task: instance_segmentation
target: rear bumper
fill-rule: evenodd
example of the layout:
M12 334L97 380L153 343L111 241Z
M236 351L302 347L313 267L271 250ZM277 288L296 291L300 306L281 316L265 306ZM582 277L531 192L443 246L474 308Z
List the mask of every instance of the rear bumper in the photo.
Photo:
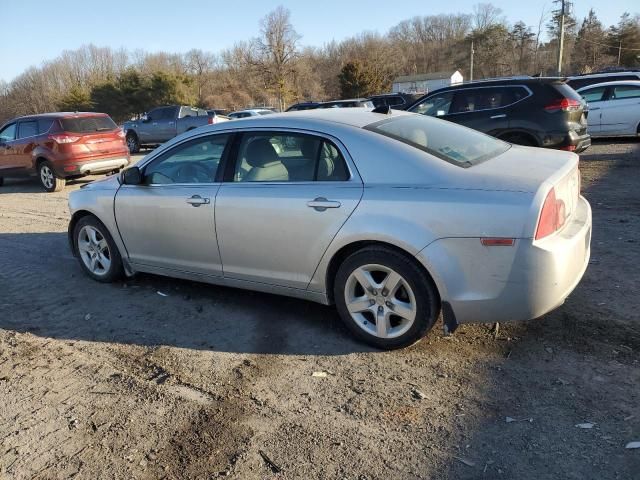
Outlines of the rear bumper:
M56 167L56 172L58 176L65 177L82 176L92 174L97 174L109 172L126 167L129 163L129 158L128 155L109 158L103 158L91 160L79 163L68 163Z
M562 132L552 132L546 133L543 139L543 147L574 151L576 153L580 153L588 148L591 144L591 136L587 133L580 134L573 130L571 130L567 133L566 131Z
M590 205L582 196L573 220L560 232L542 240L517 239L514 247L497 246L484 247L478 238L455 238L438 240L419 253L418 257L433 274L443 301L448 302L458 323L473 322L501 322L533 319L539 317L560 306L575 288L583 276L589 263L592 220Z

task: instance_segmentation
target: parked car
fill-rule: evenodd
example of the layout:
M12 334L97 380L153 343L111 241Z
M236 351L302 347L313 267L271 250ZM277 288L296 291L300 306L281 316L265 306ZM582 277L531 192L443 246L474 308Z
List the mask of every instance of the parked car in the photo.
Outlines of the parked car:
M473 130L425 116L396 111L385 115L361 109L303 111L259 117L202 128L170 141L121 174L72 192L68 200L72 216L68 228L71 247L85 273L96 281L111 282L123 275L146 272L303 298L335 306L349 330L364 341L381 348L399 348L419 340L434 324L441 309L448 332L462 322L497 322L535 318L559 306L577 285L590 260L591 209L579 191L578 156L572 153L514 146Z
M294 104L290 106L290 107L286 109L286 112L295 111L305 110L316 109L320 104L317 102L302 102L300 103Z
M577 91L589 105L588 131L591 136L633 136L640 135L640 81L615 81L596 84L581 88Z
M355 99L350 99L329 101L320 103L317 108L323 109L330 108L366 108L373 109L374 107L373 103L369 100L365 98L357 98Z
M576 90L580 89L586 86L613 81L640 81L640 71L625 71L603 72L572 76L567 77L566 83Z
M369 99L373 104L375 108L383 106L388 106L394 109L400 110L404 110L411 105L417 100L423 96L419 94L397 93L390 93L386 94L382 94L369 97Z
M207 112L210 116L213 115L218 115L227 116L229 112L229 110L227 109L208 109Z
M211 116L206 110L188 106L174 106L157 107L141 118L137 120L125 122L123 127L126 134L127 144L131 153L138 153L140 148L159 145L182 133L196 128L203 125L212 124L225 120L215 116Z
M528 77L524 78L498 79L455 85L437 90L426 95L406 110L413 112L436 117L463 125L483 132L511 143L529 146L555 148L579 153L587 148L591 143L587 128L587 112L583 109L586 105L575 91L560 79Z
M4 177L29 176L36 174L43 188L48 192L56 192L63 189L67 180L93 174L116 172L129 164L129 154L122 129L118 127L108 115L101 113L58 112L19 117L9 121L0 127L0 186L4 181Z
M273 114L274 113L271 109L261 108L259 109L248 109L232 112L227 115L230 119L236 119Z

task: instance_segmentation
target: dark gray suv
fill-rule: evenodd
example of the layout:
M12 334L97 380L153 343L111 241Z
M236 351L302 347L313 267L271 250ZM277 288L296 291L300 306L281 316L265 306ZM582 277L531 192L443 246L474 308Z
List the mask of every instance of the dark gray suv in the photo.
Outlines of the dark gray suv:
M406 110L440 118L472 128L512 143L530 146L553 148L578 152L584 151L592 142L587 132L587 116L586 105L579 95L561 79L525 77L482 81L460 84L437 90L424 96Z

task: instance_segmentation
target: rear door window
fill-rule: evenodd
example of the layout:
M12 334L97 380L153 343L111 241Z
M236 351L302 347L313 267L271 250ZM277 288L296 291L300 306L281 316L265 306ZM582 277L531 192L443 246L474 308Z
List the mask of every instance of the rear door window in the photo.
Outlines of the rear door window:
M110 131L114 130L118 128L111 118L107 116L100 116L90 117L86 117L66 118L60 119L60 121L63 131L77 133L94 133Z
M488 88L466 89L456 91L449 113L463 113L501 108L515 103L519 98L523 98L523 89L508 87L486 87Z
M259 133L243 135L238 151L239 151L233 178L233 182L300 182L323 181L344 181L349 179L349 173L345 161L340 152L332 143L320 137L305 134L273 132L275 133Z
M613 92L611 96L612 99L619 99L640 98L640 86L626 85L618 85L613 87Z
M38 124L36 120L29 120L27 121L23 121L19 122L18 127L18 133L17 138L19 139L37 136L38 134Z

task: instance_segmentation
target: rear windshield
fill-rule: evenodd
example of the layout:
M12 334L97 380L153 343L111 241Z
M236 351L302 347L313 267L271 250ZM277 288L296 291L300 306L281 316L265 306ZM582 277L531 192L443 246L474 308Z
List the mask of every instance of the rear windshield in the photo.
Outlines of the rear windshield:
M364 128L389 137L426 152L450 163L466 168L477 164L501 154L510 148L509 144L479 132L453 123L416 114L417 115L406 115L384 120L368 125Z
M80 133L89 133L114 130L118 128L111 118L107 116L98 116L94 117L89 117L67 118L59 119L63 130L67 132Z
M556 90L564 97L570 99L577 100L582 102L582 97L570 86L565 83L554 83L553 85Z

